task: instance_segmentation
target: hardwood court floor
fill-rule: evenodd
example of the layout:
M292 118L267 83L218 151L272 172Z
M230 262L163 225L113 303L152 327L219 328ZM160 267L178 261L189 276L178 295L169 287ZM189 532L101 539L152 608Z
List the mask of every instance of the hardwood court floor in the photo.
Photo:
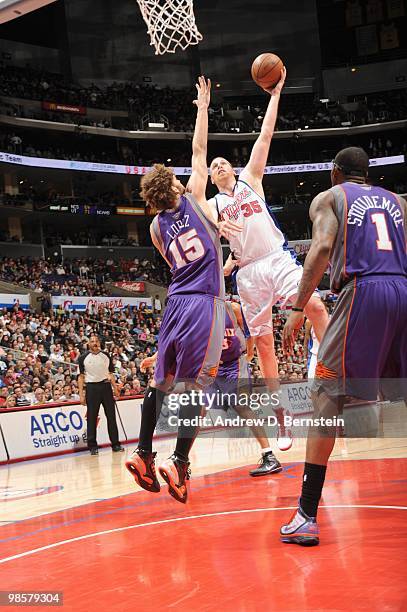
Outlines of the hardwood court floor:
M167 493L165 486L156 496L139 490L123 467L126 454L112 454L108 448L94 458L85 453L0 467L0 590L56 590L64 592L64 609L69 610L211 610L258 611L271 610L407 610L407 571L405 562L407 505L407 445L405 439L339 440L329 467L319 518L322 545L312 550L279 543L278 527L289 518L298 501L305 443L297 439L291 451L279 455L285 466L281 475L253 480L247 470L259 458L255 440L216 438L208 434L197 440L192 456L193 472L188 505L177 504ZM170 438L157 443L160 460L171 452L174 442Z

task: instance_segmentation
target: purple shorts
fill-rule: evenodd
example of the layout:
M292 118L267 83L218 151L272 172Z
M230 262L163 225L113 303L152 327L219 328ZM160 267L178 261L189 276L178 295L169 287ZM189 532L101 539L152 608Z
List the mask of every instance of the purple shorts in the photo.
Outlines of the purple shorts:
M169 374L174 376L174 382L182 381L195 383L203 387L209 385L216 376L222 349L225 325L225 304L223 300L212 296L202 295L176 295L169 298L160 329L158 344L158 355L154 378L157 384L163 384Z
M211 408L227 410L235 406L234 397L251 391L251 378L250 369L244 353L237 359L220 365L216 379L208 388L207 393L211 393L215 395L215 400Z
M404 395L406 391L407 367L407 278L400 276L371 275L354 279L340 293L334 312L319 348L314 389L323 388L329 395L338 396L345 395L374 401L383 384L389 385L383 379L392 379L395 395Z

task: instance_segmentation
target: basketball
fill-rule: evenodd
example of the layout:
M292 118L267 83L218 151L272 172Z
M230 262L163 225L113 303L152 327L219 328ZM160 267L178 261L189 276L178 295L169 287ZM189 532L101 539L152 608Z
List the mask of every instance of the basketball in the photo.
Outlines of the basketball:
M278 55L271 53L262 53L253 61L251 69L251 75L253 79L258 85L264 89L274 88L280 79L281 75L281 71L283 67L283 62Z

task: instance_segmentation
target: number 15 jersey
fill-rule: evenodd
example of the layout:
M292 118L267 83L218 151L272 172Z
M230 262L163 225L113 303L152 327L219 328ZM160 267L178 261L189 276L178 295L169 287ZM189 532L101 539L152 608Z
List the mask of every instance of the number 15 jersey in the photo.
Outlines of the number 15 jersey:
M175 295L193 295L204 294L224 299L225 294L222 250L217 228L204 214L193 196L189 194L180 198L180 204L177 208L160 212L154 219L151 226L159 247L160 252L171 268L172 278L168 291L168 297Z
M243 180L238 179L232 196L221 192L216 195L211 201L216 207L221 220L231 220L243 226L243 231L230 239L230 247L234 254L235 258L240 260L240 268L282 248L285 242L284 236L274 221L263 198L253 190L251 186Z

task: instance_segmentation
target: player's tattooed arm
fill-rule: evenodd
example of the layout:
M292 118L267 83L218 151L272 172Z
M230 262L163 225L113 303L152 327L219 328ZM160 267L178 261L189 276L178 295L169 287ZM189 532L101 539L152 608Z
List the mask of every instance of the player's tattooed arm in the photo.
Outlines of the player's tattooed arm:
M253 147L248 164L242 172L240 178L246 181L256 190L262 194L262 181L269 153L271 141L273 136L278 113L278 108L280 99L280 95L284 85L286 77L286 70L284 66L281 73L281 78L277 86L269 91L271 96L266 113L264 117L260 133Z
M336 239L338 228L338 221L333 209L334 199L330 191L320 193L316 196L311 204L310 211L310 218L313 223L312 239L311 246L304 263L304 268L294 307L299 308L304 308L321 280L327 268L331 251Z

